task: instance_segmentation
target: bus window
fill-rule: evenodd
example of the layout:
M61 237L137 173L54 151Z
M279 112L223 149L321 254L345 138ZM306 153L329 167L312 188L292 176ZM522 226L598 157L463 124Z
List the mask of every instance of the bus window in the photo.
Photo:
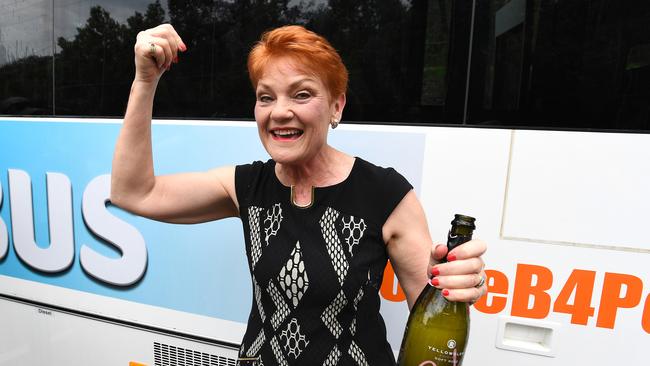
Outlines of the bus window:
M448 53L451 48L450 26L459 20L452 0L400 0L344 2L324 1L239 2L231 1L183 2L151 1L126 2L115 0L53 2L53 15L39 23L45 31L49 52L34 54L34 61L54 69L54 76L35 77L36 70L27 71L29 76L9 72L25 62L21 52L0 67L0 71L9 85L23 85L22 89L0 88L0 99L32 97L29 91L38 90L48 94L38 97L52 107L47 114L69 116L119 117L124 113L133 73L132 46L139 31L164 22L172 23L190 48L161 80L156 95L154 117L162 118L252 119L254 99L245 66L247 53L263 31L286 24L301 24L325 36L339 51L351 73L344 121L419 123L448 121L455 124L463 121L453 118L443 118L444 113L449 114L448 100L456 101L450 105L456 109L464 103L456 97L465 95L464 89L450 97L448 91L450 68ZM22 2L4 5L2 17L19 10L27 17L10 20L9 25L30 26L28 20L43 13L42 6ZM27 42L29 32L8 34L4 20L0 25L3 36L0 45ZM459 36L462 50L468 39ZM459 75L464 78L465 67L457 68ZM14 110L7 110L0 113L14 116ZM42 2L49 12L50 2Z
M481 6L477 5L468 96L467 124L587 129L650 130L650 3L643 1L602 0L596 3L584 0L543 1L539 0L491 0Z
M28 2L4 2L0 7L0 115L49 115L53 113L52 104L52 29L51 0L35 0Z

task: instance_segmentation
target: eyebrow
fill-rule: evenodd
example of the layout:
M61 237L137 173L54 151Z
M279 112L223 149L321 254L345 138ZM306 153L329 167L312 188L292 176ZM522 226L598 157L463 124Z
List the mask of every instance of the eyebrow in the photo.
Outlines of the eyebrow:
M316 80L310 77L305 77L297 80L289 84L289 89L292 89L301 84L308 82L316 82ZM270 86L260 81L257 86L259 88L263 88L270 89Z

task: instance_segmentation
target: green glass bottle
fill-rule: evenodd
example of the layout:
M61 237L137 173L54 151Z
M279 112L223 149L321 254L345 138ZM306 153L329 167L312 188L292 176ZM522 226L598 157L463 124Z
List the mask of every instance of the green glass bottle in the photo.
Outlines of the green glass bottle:
M442 291L433 286L428 284L421 293L412 308L405 331L398 360L398 366L461 366L469 333L470 320L468 304L463 302L450 302L442 295ZM473 217L456 214L449 232L447 244L449 250L471 240L475 221Z

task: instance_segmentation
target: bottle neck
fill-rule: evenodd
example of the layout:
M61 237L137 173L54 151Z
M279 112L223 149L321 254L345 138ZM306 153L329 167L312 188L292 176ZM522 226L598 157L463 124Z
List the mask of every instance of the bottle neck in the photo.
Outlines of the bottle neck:
M449 252L450 251L468 241L472 240L473 229L472 227L461 225L453 225L451 229L448 234L447 247Z

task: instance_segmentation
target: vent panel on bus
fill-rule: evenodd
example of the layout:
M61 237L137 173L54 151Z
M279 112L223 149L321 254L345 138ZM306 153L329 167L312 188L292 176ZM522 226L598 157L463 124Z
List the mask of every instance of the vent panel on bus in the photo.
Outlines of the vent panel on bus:
M236 366L236 360L231 358L189 349L177 347L171 345L154 342L154 354L155 366Z

